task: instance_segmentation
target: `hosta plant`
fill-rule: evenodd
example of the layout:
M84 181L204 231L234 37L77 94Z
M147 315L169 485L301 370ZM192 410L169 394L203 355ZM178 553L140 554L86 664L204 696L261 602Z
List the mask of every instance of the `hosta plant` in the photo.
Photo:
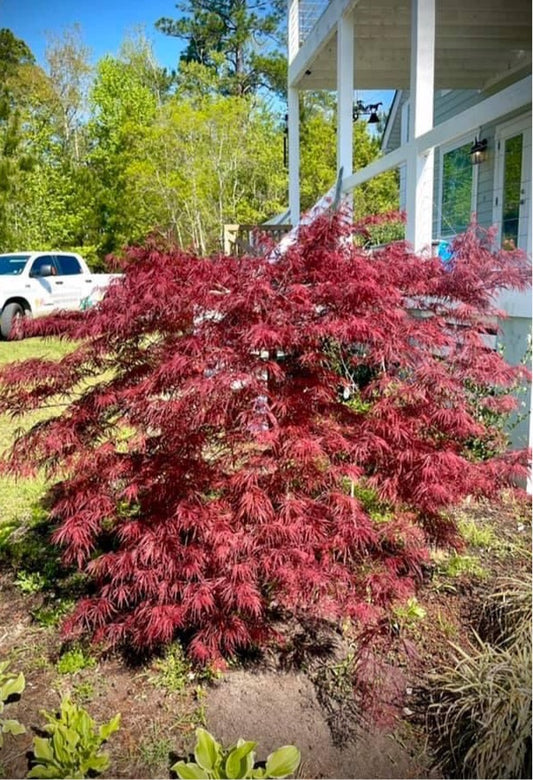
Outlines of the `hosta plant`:
M215 778L285 778L294 775L300 764L301 758L300 751L295 746L287 745L279 748L270 754L263 766L256 766L255 753L256 742L239 739L236 744L226 749L206 730L199 727L196 732L197 741L194 750L195 761L178 761L171 769L183 780L198 778L210 779Z
M47 722L43 729L51 736L47 737L35 737L33 743L34 764L28 774L28 778L86 778L106 771L110 762L108 754L101 750L103 744L120 726L120 712L106 723L98 727L93 719L86 710L66 697L62 699L59 713L41 711Z
M438 258L418 257L400 241L370 253L358 246L344 221L333 214L301 229L298 241L281 257L199 257L150 245L129 250L122 277L95 308L21 323L27 334L60 335L77 346L59 361L35 359L3 368L0 374L0 411L16 415L55 402L65 405L62 415L40 422L16 441L7 466L16 474L42 467L56 483L50 497L55 530L52 541L63 548L65 564L75 564L92 579L92 594L81 600L64 627L71 638L88 632L95 641L150 650L182 636L194 661L220 663L241 648L274 638L276 613L304 611L311 617L367 624L386 616L387 607L413 596L427 560L429 543L461 545L449 509L468 495L497 497L499 491L526 473L526 453L507 453L501 430L488 427L469 388L486 388L486 406L504 413L514 405L510 389L527 371L507 365L498 353L486 350L485 337L495 318L494 293L502 287L525 288L531 272L521 253L493 251L493 238L474 227L454 241L453 258L444 266ZM477 459L470 443L490 439L490 458Z
M3 745L4 739L4 734L19 735L25 733L26 729L17 719L7 719L3 717L5 706L11 696L18 695L24 691L25 685L25 680L23 672L16 674L8 671L9 661L0 662L0 749Z

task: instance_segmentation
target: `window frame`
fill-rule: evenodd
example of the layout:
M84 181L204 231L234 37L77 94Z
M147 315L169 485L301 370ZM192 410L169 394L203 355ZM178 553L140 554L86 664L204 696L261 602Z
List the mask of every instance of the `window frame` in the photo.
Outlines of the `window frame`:
M464 146L472 144L472 138L471 134L465 134L451 142L442 145L439 149L439 162L438 181L439 183L437 213L438 217L437 224L437 237L447 240L453 239L457 233L451 232L444 234L443 230L450 231L452 230L443 225L444 183L444 161L445 155L458 149ZM472 165L469 159L468 163L471 169L471 185L470 216L477 212L477 200L479 171L477 165Z

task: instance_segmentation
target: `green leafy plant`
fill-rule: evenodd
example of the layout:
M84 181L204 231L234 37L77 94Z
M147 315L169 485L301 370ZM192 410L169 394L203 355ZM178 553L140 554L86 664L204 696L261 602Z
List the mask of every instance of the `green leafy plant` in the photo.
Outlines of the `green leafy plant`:
M458 527L466 543L473 548L489 549L495 547L498 542L497 538L492 528L485 526L481 526L472 519L459 519Z
M415 597L410 597L405 604L395 606L392 611L393 613L393 625L399 630L403 627L412 627L417 623L423 620L426 616L426 609L420 605Z
M41 626L49 628L54 628L74 609L75 601L69 598L64 599L56 599L52 602L44 605L32 611L32 616Z
M447 561L443 565L439 567L439 573L445 576L453 578L463 576L471 576L481 578L485 577L486 573L476 557L468 555L460 555L454 552Z
M75 674L84 669L96 667L97 662L95 658L86 654L81 647L74 647L63 654L58 661L56 667L59 674Z
M279 748L268 756L264 767L255 766L255 752L256 742L239 739L236 744L226 749L206 730L199 727L196 732L197 739L194 751L195 761L186 762L182 760L173 765L172 770L183 780L199 778L284 778L293 775L297 770L301 760L300 751L295 746L287 745Z
M23 593L30 594L36 593L42 590L45 585L45 578L39 572L29 572L22 570L16 575L15 584Z
M195 667L187 658L182 646L178 641L168 647L163 657L154 662L153 667L155 674L149 676L149 681L156 686L175 692L184 692L190 684L208 683L220 677L222 674L209 665L202 667Z
M33 749L35 764L26 777L33 778L83 778L104 772L109 766L109 755L101 751L102 744L120 727L120 712L106 723L98 727L93 719L86 710L66 697L62 699L59 713L41 711L47 722L43 729L51 736L34 738Z
M2 716L7 702L10 697L22 693L25 687L25 679L22 672L17 675L7 671L9 664L8 660L0 663L0 748L3 746L4 734L9 733L13 735L17 735L25 733L26 729L18 720L12 719L4 719Z

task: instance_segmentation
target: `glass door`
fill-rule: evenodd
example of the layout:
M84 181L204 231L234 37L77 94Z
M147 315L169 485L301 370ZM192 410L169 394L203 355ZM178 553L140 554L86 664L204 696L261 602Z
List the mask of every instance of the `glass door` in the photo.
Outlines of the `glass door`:
M531 192L531 115L504 124L497 128L495 141L496 145L495 185L494 200L494 221L499 227L499 241L503 248L512 249L517 247L531 253L531 219L530 214Z

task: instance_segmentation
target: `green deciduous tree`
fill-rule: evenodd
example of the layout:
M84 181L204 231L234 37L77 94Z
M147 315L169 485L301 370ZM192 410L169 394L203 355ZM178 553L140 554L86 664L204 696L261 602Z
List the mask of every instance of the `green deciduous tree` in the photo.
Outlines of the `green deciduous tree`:
M283 209L286 186L286 176L282 166L282 148L280 134L271 115L248 100L232 97L210 97L200 100L173 99L164 106L153 123L137 136L131 160L126 172L128 203L135 203L141 233L150 225L163 234L174 237L180 245L200 250L221 248L224 223L258 222Z

